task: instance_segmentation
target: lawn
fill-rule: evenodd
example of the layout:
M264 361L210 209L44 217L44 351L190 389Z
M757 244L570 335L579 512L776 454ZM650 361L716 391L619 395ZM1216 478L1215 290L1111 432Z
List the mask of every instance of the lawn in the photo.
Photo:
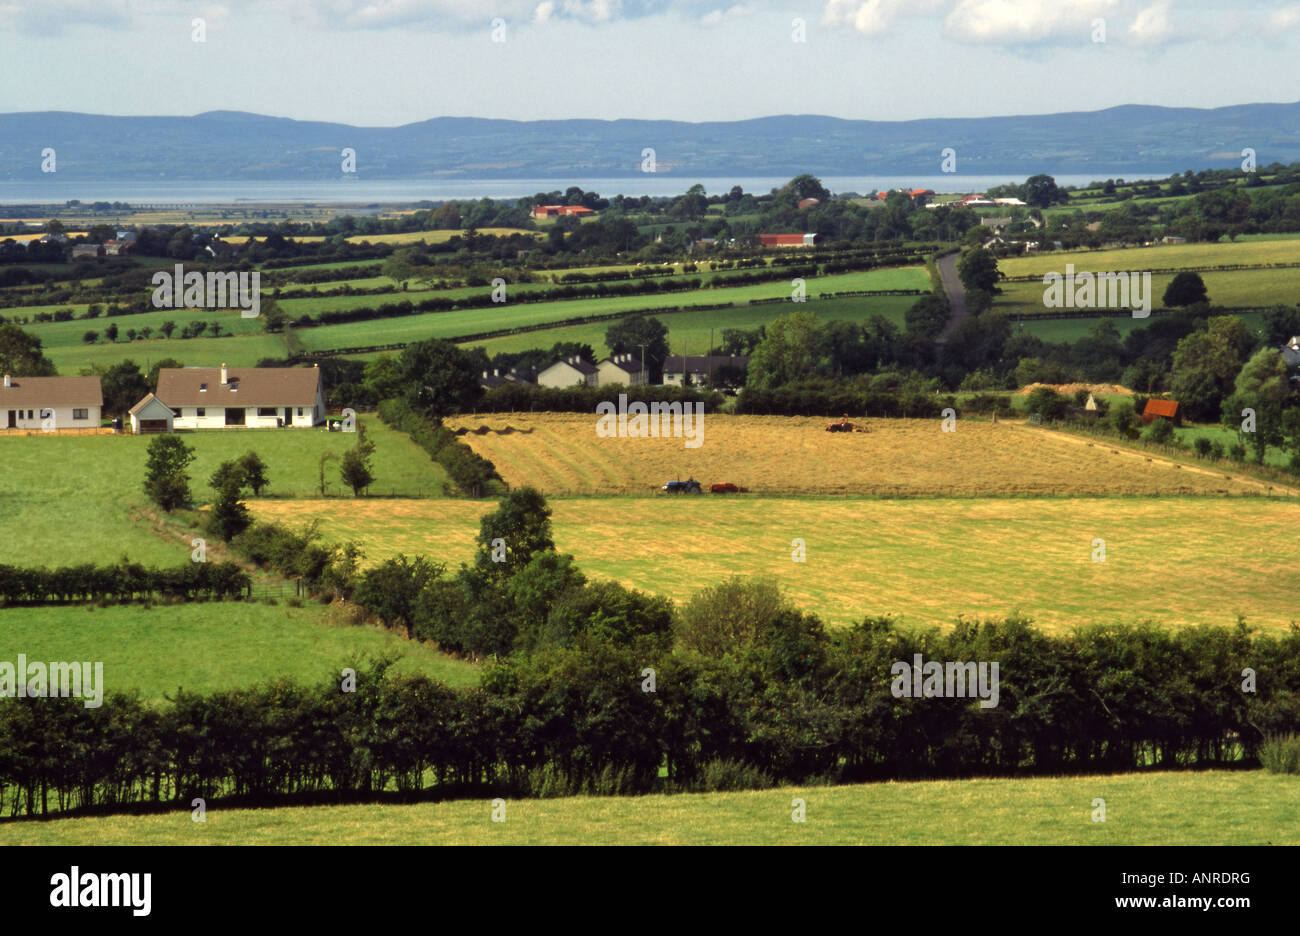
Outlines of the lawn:
M1086 623L1131 623L1146 619L1172 626L1200 624L1232 625L1238 612L1260 629L1282 630L1297 616L1293 597L1276 571L1288 567L1300 546L1300 503L1226 498L937 498L888 500L868 498L715 496L696 497L562 497L550 499L557 549L573 554L584 573L680 600L732 574L772 576L804 608L839 626L872 614L897 614L911 624L948 625L959 616L1003 616L1020 610L1051 632ZM277 501L254 504L257 517L303 524L316 519L328 540L359 539L370 563L398 553L425 555L453 566L471 557L480 517L496 505L470 501L349 502ZM806 562L792 560L795 539L805 541ZM1096 538L1105 540L1105 562L1093 561Z
M194 823L188 808L160 815L100 817L0 823L0 844L82 845L93 844L509 845L536 844L607 845L834 845L894 844L899 845L1300 845L1300 785L1295 778L1256 771L1209 771L1020 779L984 779L819 787L793 787L751 792L508 801L504 822L491 822L492 806L488 798L413 805L366 805L226 810L210 804L204 823ZM806 822L792 822L793 799L804 799ZM1094 798L1105 799L1106 821L1093 822Z
M0 562L27 565L114 562L123 554L147 564L170 564L185 561L189 549L157 537L131 520L130 509L146 500L142 488L150 437L41 435L0 436L0 455L7 469L0 477L0 526L8 534L0 539ZM189 469L191 490L199 504L209 500L208 479L221 462L255 449L267 464L271 484L267 496L317 496L318 459L321 451L341 452L356 443L356 435L295 428L291 430L216 430L183 434L180 438L195 449L196 459ZM376 477L375 493L415 496L442 492L445 473L404 434L393 431L371 416L363 421L377 449L372 460ZM339 497L343 491L336 462L328 466L328 493Z
M212 602L146 607L141 605L14 608L0 609L0 658L11 661L21 651L30 660L103 662L105 692L139 689L143 697L157 703L180 688L201 693L238 688L286 676L311 684L336 676L345 665L386 654L401 654L398 670L424 673L453 685L476 685L479 671L474 665L447 657L429 646L377 627L337 623L327 608L309 602L302 608L249 602Z

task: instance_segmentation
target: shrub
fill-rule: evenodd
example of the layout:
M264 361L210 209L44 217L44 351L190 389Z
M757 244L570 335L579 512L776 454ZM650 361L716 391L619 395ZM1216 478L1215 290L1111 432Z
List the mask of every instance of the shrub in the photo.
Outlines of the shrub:
M1210 452L1210 458L1214 461L1221 461L1225 456L1225 448L1222 442L1217 440L1211 443Z
M1150 425L1144 434L1146 440L1159 444L1170 444L1174 435L1174 430L1171 420L1157 417Z
M1198 457L1203 459L1210 457L1212 446L1211 440L1203 436L1195 439L1193 447Z
M1259 750L1259 757L1262 764L1270 772L1284 774L1300 775L1300 734L1292 733L1283 735L1276 735L1266 738Z
M775 786L772 776L759 768L745 762L725 759L714 759L702 766L697 783L700 792L722 792L765 789Z
M1246 458L1246 451L1245 446L1239 443L1234 443L1228 447L1228 455L1229 459L1235 462L1244 462Z

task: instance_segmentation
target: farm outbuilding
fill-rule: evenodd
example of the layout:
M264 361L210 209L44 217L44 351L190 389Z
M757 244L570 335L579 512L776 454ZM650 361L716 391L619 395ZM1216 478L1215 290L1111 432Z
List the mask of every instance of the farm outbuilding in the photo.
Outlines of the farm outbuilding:
M171 433L174 428L174 411L152 393L149 393L129 410L132 434Z
M1166 418L1176 422L1177 418L1178 402L1170 400L1156 399L1149 399L1141 417L1144 423L1152 423L1158 418Z

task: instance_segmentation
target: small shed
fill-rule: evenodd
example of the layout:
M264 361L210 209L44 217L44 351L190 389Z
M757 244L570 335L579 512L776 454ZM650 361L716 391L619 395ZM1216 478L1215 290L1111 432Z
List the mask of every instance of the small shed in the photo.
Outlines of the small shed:
M129 410L133 434L169 433L173 431L174 411L152 393L149 393Z
M1154 422L1156 418L1161 417L1177 422L1178 401L1154 399L1148 400L1142 415L1143 422L1148 424Z
M1096 412L1098 408L1097 403L1093 394L1089 393L1084 407L1086 411Z

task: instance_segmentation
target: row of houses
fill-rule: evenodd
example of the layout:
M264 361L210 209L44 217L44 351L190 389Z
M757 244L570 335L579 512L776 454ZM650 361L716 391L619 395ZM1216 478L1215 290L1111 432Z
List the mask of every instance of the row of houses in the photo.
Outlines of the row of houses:
M520 383L552 388L619 385L632 386L646 385L649 381L649 367L643 368L638 356L631 353L618 353L594 364L578 356L572 356L556 361L539 372L514 368L503 374L500 370L482 373L481 384L486 390L507 383ZM688 373L693 385L700 385L720 375L736 376L741 382L748 365L749 357L727 355L693 356L670 355L666 358L663 370L663 386L682 386Z
M160 371L156 391L147 395L128 411L132 433L164 432L176 429L312 427L324 423L326 414L323 382L318 368L227 368L224 364L219 368L165 368ZM0 387L0 429L53 431L98 428L102 421L103 395L99 377L16 377L6 374Z

